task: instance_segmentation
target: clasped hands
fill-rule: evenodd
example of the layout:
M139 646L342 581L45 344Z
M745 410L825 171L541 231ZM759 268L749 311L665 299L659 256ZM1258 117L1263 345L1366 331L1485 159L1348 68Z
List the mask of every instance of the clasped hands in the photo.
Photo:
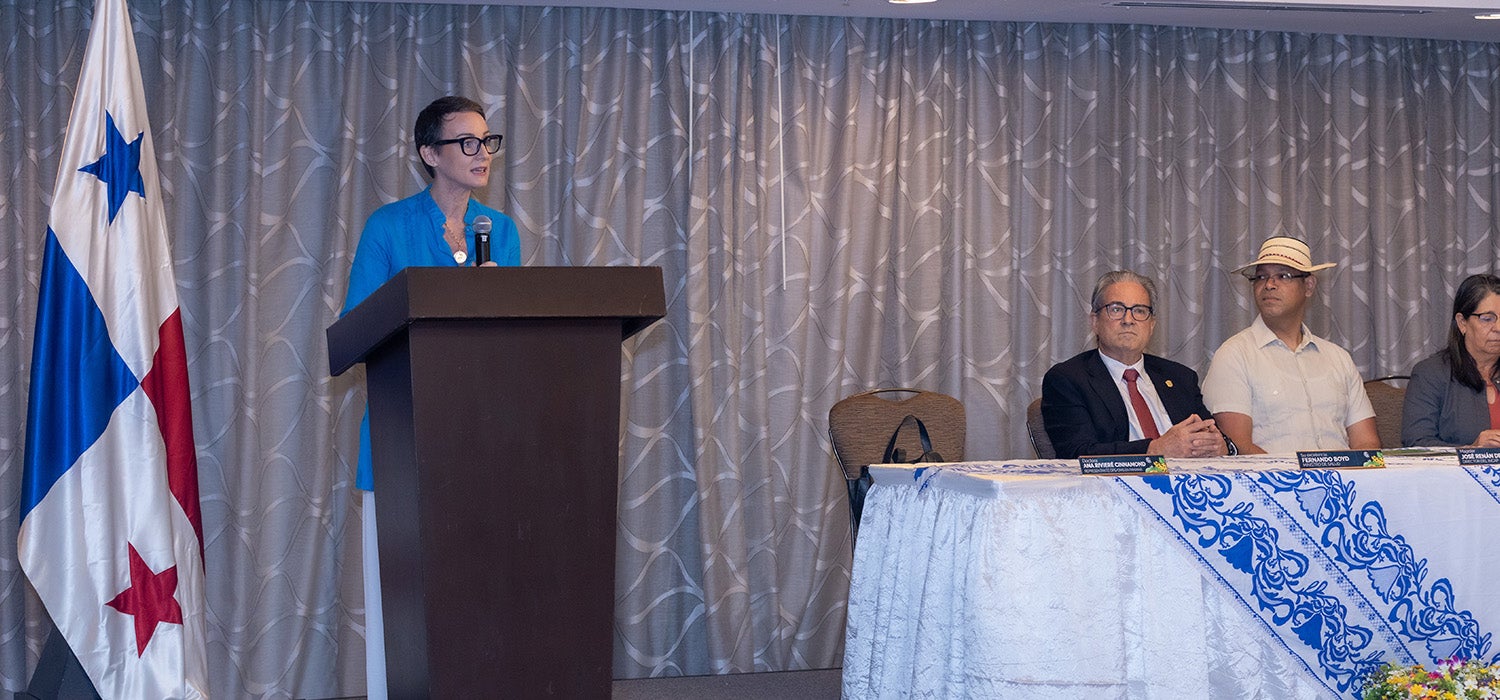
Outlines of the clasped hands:
M1194 414L1170 428L1158 438L1152 440L1148 448L1148 454L1159 454L1169 457L1201 458L1223 456L1227 454L1227 446L1224 437L1217 427L1213 419L1204 419Z

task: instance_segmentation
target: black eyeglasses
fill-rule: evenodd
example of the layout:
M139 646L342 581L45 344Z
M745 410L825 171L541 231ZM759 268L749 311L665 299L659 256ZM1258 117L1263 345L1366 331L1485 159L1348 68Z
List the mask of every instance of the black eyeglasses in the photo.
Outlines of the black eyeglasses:
M1134 320L1141 322L1151 319L1154 315L1153 307L1146 305L1135 305L1127 307L1119 302L1107 304L1096 310L1096 314L1102 311L1109 320L1118 321L1123 319L1128 311Z
M1495 312L1485 312L1483 313L1468 313L1463 315L1469 318L1477 318L1482 324L1487 326L1496 324L1497 318L1500 318Z
M1289 282L1292 280L1310 277L1312 273L1301 272L1297 273L1283 272L1284 273L1244 275L1252 284L1260 284L1270 280L1274 280L1278 282Z
M502 134L492 134L482 138L470 136L435 141L430 145L435 148L445 145L457 143L465 156L474 156L478 154L481 143L488 153L493 154L498 152L503 138Z

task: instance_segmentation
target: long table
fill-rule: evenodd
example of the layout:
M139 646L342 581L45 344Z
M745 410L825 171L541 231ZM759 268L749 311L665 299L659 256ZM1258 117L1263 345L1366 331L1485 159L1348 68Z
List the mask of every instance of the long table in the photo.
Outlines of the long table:
M1383 662L1414 663L1455 657L1500 660L1494 635L1500 623L1500 468L1460 465L1450 456L1387 457L1387 469L1297 470L1294 456L1171 461L1172 474L1153 476L1080 476L1077 462L1041 461L874 466L856 548L849 600L843 687L844 697L1162 698L1357 698L1363 678Z

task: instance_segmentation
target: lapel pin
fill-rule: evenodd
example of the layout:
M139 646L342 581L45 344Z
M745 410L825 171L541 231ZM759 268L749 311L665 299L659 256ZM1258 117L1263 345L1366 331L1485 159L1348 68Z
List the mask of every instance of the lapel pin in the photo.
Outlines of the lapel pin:
M1164 385L1168 388L1172 388L1174 386L1172 381L1170 380L1166 380Z

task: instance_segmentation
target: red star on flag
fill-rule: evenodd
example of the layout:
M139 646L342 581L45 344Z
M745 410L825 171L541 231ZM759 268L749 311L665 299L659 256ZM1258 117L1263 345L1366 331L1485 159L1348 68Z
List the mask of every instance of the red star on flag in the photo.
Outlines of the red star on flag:
M138 656L142 656L159 623L182 624L182 613L180 605L174 597L177 585L177 568L173 566L159 573L152 571L131 543L127 543L129 550L131 585L106 604L120 612L134 617Z

